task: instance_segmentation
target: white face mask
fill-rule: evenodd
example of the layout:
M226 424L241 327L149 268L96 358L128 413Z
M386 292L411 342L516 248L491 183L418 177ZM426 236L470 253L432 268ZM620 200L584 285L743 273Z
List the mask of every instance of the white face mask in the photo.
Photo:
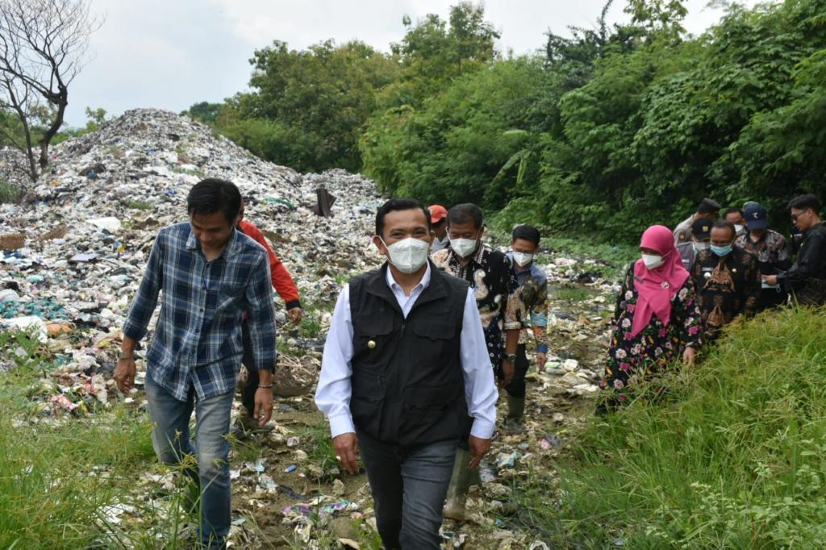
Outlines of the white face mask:
M530 264L533 260L535 254L514 251L512 254L515 261L520 267L524 267Z
M662 256L658 255L642 254L642 259L645 265L649 270L654 269L661 267L665 262L664 258Z
M411 237L387 246L382 239L389 253L389 260L400 272L408 274L413 273L419 270L427 261L430 249L430 245L425 241Z
M474 252L475 252L478 246L478 241L469 239L459 238L461 239L450 239L450 245L453 251L458 255L463 258L470 256Z
M704 250L708 250L710 247L710 243L706 242L702 242L696 241L693 244L695 252L699 252Z

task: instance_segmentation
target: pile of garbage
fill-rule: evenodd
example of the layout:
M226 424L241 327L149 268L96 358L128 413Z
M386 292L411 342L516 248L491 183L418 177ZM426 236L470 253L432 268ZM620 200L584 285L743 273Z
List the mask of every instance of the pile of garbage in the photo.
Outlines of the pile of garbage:
M185 202L189 188L205 176L225 178L237 184L246 199L246 218L260 227L297 282L304 303L330 306L346 274L366 269L377 262L375 252L368 249L375 209L381 201L373 181L341 171L304 175L259 159L222 137L216 137L208 127L172 113L140 108L104 124L99 130L53 147L49 168L31 189L25 204L0 206L0 316L6 326L32 329L41 337L66 335L78 328L86 329L87 346L74 342L70 350L59 338L49 343L55 353L77 355L78 347L85 350L84 357L73 357L66 368L82 371L90 361L103 368L113 357L95 347L94 342L121 326L130 301L135 292L157 231L166 225L187 220ZM320 187L336 198L329 217L320 217L312 212ZM16 156L7 150L0 158L0 171L16 162ZM330 318L319 316L321 335Z

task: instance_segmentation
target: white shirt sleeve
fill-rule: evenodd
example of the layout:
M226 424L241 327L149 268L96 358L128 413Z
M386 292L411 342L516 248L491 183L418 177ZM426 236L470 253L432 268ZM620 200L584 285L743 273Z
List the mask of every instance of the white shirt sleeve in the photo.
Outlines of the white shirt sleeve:
M474 419L471 435L481 439L490 439L494 433L496 418L496 404L498 397L498 392L494 381L494 377L473 289L469 289L468 295L465 304L460 346L460 356L465 382L465 394L469 413Z
M321 370L315 398L316 406L328 417L333 437L346 433L356 433L350 410L350 402L352 394L351 378L352 374L353 340L353 331L349 295L349 285L345 285L338 298L324 349Z

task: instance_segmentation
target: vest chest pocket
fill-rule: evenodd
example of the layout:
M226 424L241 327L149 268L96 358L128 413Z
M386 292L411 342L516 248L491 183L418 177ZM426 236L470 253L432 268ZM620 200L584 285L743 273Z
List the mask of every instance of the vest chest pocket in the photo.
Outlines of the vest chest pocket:
M414 333L419 337L435 342L449 340L456 336L456 325L442 321L430 322L419 321L414 324L413 329Z
M354 343L354 358L359 357L365 359L371 357L377 357L383 354L391 338L391 334L393 331L393 319L381 319L371 316L362 315L353 318Z

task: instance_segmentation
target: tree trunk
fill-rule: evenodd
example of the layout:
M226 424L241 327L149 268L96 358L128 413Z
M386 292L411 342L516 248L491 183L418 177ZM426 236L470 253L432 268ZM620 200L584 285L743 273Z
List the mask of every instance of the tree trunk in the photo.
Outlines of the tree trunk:
M50 127L43 135L39 142L40 150L39 164L41 171L47 167L49 162L48 150L50 142L59 130L63 123L65 111L68 101L68 90L64 85L59 85L59 94L55 97L53 102L57 104L58 109L54 119Z

